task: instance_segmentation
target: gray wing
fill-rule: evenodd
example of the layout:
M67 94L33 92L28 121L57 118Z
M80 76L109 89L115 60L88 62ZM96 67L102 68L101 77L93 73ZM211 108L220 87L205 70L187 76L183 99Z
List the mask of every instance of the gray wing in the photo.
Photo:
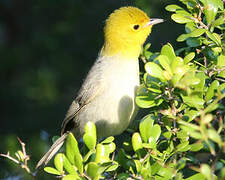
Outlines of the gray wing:
M103 61L99 60L97 60L89 72L79 92L77 97L72 103L68 111L64 120L63 119L61 134L66 133L64 132L70 131L74 128L80 127L79 126L79 122L74 119L75 117L80 111L82 109L89 103L99 95L103 90L104 89L102 81L102 65Z

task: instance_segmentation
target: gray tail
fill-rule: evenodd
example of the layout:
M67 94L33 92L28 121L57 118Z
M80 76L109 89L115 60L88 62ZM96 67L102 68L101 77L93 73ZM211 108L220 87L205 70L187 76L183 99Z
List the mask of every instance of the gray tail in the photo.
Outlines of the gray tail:
M61 137L57 139L48 151L39 161L36 166L36 168L37 170L40 166L45 165L46 165L62 146L63 145L65 140L68 135L68 132L67 132L65 133L61 136Z

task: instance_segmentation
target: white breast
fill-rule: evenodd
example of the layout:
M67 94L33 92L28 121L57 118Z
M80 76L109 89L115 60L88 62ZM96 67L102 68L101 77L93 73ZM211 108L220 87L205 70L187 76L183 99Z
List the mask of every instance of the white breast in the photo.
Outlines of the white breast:
M102 63L96 63L92 69L92 77L98 77L99 83L99 94L79 113L80 127L84 127L85 123L88 121L93 121L96 125L99 138L100 137L106 137L112 135L116 135L122 133L128 126L130 122L133 118L135 111L135 94L136 90L139 85L139 65L137 60L118 59L118 57L108 58L103 57L97 61L99 61Z

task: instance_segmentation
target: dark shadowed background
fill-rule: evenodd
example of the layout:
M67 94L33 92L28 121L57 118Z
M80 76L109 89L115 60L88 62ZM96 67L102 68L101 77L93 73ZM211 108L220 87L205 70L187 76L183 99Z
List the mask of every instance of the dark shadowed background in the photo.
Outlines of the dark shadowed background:
M176 41L176 37L183 32L183 27L173 23L170 19L170 14L164 10L166 5L171 4L174 0L138 0L134 1L124 0L107 0L101 1L79 0L0 0L0 80L1 84L0 91L0 110L1 114L0 137L0 152L6 153L9 149L12 154L20 147L15 137L20 137L26 144L28 154L31 154L31 167L35 167L35 164L49 147L51 143L51 137L55 135L59 135L61 123L68 108L76 94L83 80L89 69L94 62L103 43L103 32L104 22L108 15L114 10L122 6L131 5L139 7L143 10L151 17L156 17L166 19L165 23L158 25L154 27L151 36L148 41L152 42L151 51L159 51L163 44L169 42L175 47L181 46ZM10 161L0 157L0 179L14 180L19 179L30 179L30 176L23 176L23 171ZM39 172L39 179L53 179L52 176Z

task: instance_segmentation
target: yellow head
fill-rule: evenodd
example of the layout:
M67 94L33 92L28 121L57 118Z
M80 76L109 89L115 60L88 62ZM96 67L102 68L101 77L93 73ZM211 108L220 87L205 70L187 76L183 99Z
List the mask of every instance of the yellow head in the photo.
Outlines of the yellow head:
M101 54L107 56L119 55L124 57L133 59L138 57L141 51L142 46L151 31L152 25L159 23L163 21L162 19L155 19L151 20L143 11L135 7L123 7L119 9L114 11L109 17L106 21L106 24L104 30L104 36L105 40L103 48Z

